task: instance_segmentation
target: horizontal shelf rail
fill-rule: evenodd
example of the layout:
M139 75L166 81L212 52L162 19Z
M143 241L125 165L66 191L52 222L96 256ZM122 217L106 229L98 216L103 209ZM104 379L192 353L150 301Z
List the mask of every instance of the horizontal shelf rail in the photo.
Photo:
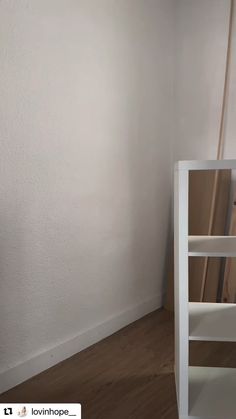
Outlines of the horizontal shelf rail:
M195 303L189 302L189 340L210 341L236 342L236 304L214 303Z
M188 256L217 257L236 257L236 236L189 236L188 243L189 241Z

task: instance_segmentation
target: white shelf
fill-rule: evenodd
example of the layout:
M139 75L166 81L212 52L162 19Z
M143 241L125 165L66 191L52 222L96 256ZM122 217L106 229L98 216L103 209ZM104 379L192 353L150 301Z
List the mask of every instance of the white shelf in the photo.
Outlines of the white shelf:
M236 304L210 303L189 303L189 339L192 340L211 341L236 342Z
M236 415L236 370L228 368L193 367L189 367L189 419L235 419Z
M195 256L224 257L236 257L236 236L189 236L189 256Z
M231 160L228 159L224 160L202 160L186 161L182 161L176 162L175 166L175 170L188 170L186 171L193 170L221 170L232 169L232 170L236 169L236 160Z
M236 257L236 236L188 236L189 220L189 170L201 170L236 169L236 160L221 160L219 161L183 161L176 164L175 169L175 188L174 211L175 218L174 222L175 232L174 236L175 256L175 377L179 419L236 419L236 369L200 367L189 367L189 341L194 340L231 342L236 342L236 305L232 304L198 303L189 303L189 256L200 257Z

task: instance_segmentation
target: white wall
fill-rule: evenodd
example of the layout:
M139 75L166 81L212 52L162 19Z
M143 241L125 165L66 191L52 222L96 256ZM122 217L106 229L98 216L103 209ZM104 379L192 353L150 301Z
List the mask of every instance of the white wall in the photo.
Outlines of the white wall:
M99 339L160 305L162 300L164 264L167 240L170 194L171 143L173 112L173 0L10 0L0 3L0 105L1 169L0 196L1 262L0 319L1 341L0 352L1 390L5 389Z
M175 49L176 61L175 84L176 107L175 118L175 146L175 159L197 159L216 158L216 151L219 134L220 117L224 80L230 5L230 0L177 0L177 29ZM236 158L236 128L235 124L236 114L236 17L235 10L232 65L230 84L230 90L226 137L225 158Z

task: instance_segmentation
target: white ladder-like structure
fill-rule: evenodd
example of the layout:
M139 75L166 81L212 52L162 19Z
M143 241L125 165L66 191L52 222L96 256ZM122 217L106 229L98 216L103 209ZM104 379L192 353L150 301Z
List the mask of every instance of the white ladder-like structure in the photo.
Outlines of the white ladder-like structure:
M189 170L218 170L229 169L236 170L236 160L223 160L211 161L182 161L177 163L175 169L175 202L174 207L175 221L175 372L179 419L236 419L236 369L227 368L193 367L189 366L189 340L210 341L236 342L236 304L200 303L189 303L188 280L188 256L201 257L236 257L236 236L188 236L188 206Z

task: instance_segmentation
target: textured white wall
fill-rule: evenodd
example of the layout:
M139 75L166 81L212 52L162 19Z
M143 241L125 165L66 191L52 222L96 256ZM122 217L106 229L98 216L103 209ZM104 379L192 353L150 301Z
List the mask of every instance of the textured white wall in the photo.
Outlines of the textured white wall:
M0 320L1 339L0 354L0 371L4 371L110 318L161 294L169 217L173 86L173 0L10 0L0 2L0 138L1 173L0 196L1 261Z
M175 55L176 64L175 81L176 108L175 117L176 136L175 159L216 158L216 150L218 141L224 79L230 5L230 0L177 0L177 18L176 23L177 27ZM228 115L227 121L225 158L236 158L236 128L235 123L236 115L236 17L235 15L233 37L233 48Z

